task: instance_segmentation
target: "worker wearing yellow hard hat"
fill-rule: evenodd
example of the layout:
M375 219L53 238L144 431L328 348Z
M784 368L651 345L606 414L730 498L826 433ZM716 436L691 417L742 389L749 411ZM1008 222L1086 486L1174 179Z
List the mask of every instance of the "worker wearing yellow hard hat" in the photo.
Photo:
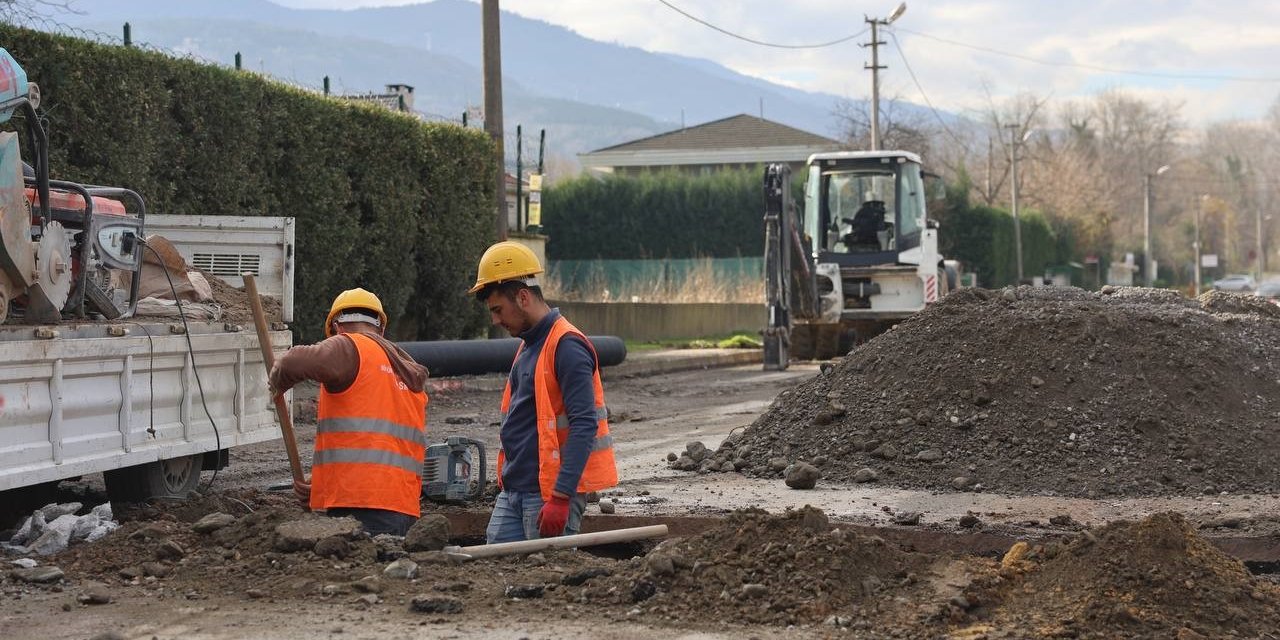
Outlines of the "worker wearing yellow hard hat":
M335 298L325 322L326 339L314 345L292 347L277 360L268 378L274 393L282 393L305 379L321 383L311 482L295 482L294 490L310 509L332 516L354 516L372 536L383 532L403 536L420 514L421 474L425 449L426 369L384 336L388 318L377 295L360 288L344 291Z
M585 494L617 485L618 478L596 352L585 335L545 302L537 277L544 269L533 251L518 243L507 241L491 245L479 261L475 285L469 290L490 311L491 321L522 340L503 393L498 464L499 493L485 536L490 544L578 533L585 508ZM539 424L555 425L555 429L539 429Z

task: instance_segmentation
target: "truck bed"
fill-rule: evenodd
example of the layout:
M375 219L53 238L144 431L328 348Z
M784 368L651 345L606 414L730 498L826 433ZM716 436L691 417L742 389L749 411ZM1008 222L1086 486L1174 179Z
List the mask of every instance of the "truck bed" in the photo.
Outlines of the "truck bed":
M129 322L0 327L0 491L182 456L280 438L256 333L221 324L190 322L192 352L178 320ZM271 332L272 347L279 351L292 344L289 331ZM197 372L214 426L206 416L196 378Z

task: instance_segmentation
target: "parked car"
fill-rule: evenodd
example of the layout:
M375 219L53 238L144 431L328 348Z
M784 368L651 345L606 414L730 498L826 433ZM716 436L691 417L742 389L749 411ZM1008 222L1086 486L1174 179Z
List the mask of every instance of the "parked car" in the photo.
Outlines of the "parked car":
M1249 292L1254 291L1257 287L1257 283L1251 275L1237 274L1231 274L1212 283L1213 289L1224 291Z
M1280 305L1280 280L1273 280L1261 283L1256 292L1257 296L1262 297L1277 305Z

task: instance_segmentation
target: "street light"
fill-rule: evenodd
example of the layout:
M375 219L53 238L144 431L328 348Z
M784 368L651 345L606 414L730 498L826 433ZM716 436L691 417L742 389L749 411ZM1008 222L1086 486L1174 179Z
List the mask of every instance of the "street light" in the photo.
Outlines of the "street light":
M1144 287L1152 288L1154 280L1151 239L1151 218L1152 182L1153 178L1163 174L1170 169L1170 165L1162 165L1153 173L1149 173L1144 176L1144 250L1143 267Z
M879 70L883 68L879 63L878 47L882 44L879 40L878 31L879 26L889 26L906 12L906 3L902 1L885 20L863 16L870 29L871 41L867 46L871 47L872 61L866 68L872 71L871 129L871 151L880 151L879 102Z
M905 2L901 2L885 21L884 24L888 25L895 21L905 13L907 6Z
M1019 145L1029 139L1034 129L1028 128L1019 139L1016 133L1020 125L1016 124L1004 125L1011 130L1011 203L1012 215L1014 223L1016 264L1016 286L1022 283L1024 273L1019 211L1018 196L1017 151Z

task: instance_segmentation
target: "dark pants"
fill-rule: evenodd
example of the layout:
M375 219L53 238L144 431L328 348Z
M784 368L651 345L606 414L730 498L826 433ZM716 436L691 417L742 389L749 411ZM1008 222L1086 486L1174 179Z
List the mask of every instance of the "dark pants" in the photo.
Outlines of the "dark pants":
M404 536L417 519L412 516L389 510L361 508L333 508L327 510L325 514L331 517L351 517L360 522L367 533L372 536L383 534L390 534L400 536Z

